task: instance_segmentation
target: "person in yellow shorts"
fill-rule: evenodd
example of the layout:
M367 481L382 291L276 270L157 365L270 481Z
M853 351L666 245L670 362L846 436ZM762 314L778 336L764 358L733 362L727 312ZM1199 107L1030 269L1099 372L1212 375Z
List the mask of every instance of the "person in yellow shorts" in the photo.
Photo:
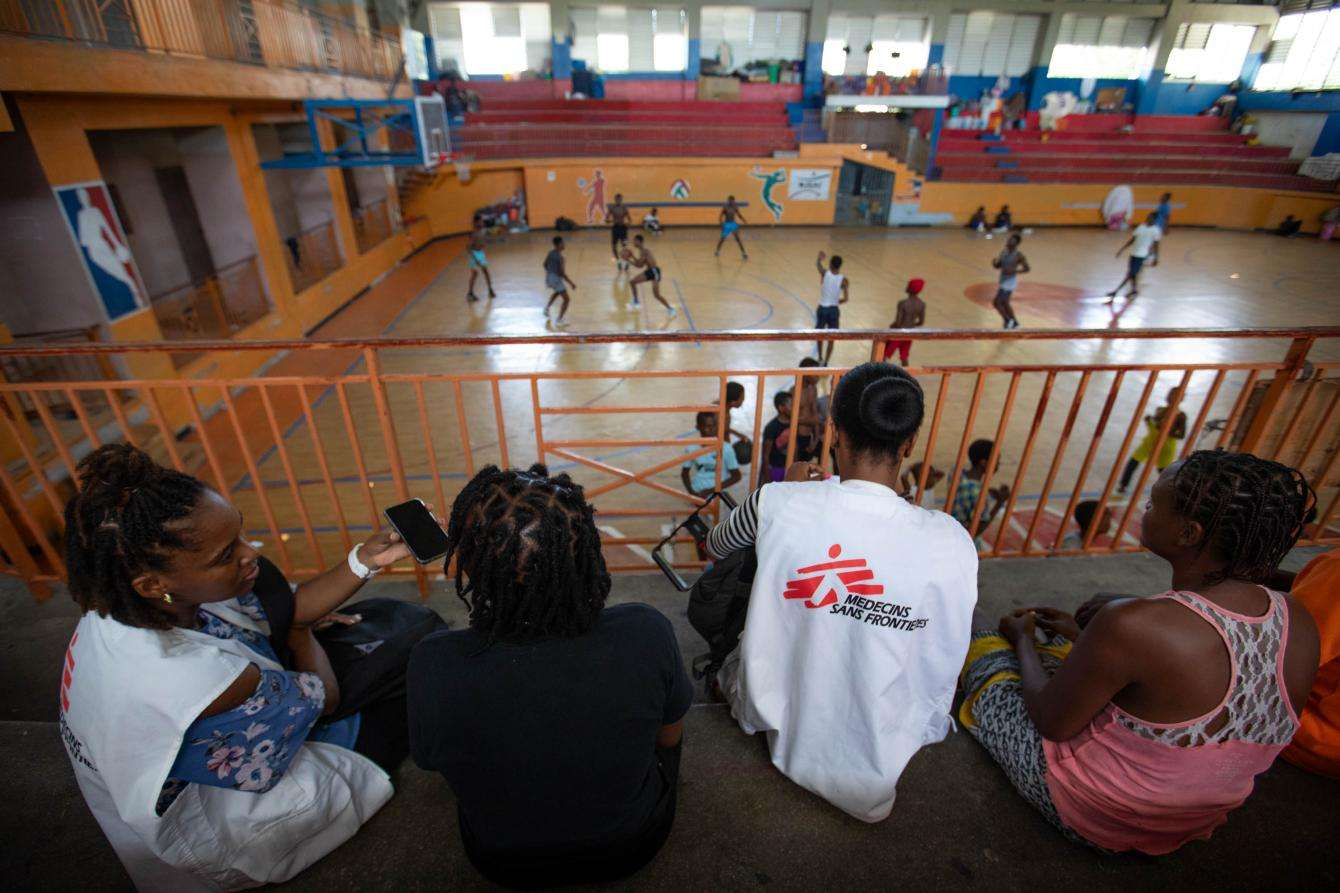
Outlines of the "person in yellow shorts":
M1292 742L1282 755L1288 761L1304 769L1340 779L1340 548L1315 558L1296 575L1290 588L1291 593L1311 614L1320 632L1320 664L1300 719L1301 725Z
M1118 494L1124 495L1137 468L1151 458L1167 413L1181 401L1177 387L1169 391L1166 404L1160 407L1151 415L1145 416L1146 434L1128 460L1120 478ZM1176 460L1181 442L1185 439L1187 422L1185 413L1178 411L1159 451L1155 467L1161 472Z

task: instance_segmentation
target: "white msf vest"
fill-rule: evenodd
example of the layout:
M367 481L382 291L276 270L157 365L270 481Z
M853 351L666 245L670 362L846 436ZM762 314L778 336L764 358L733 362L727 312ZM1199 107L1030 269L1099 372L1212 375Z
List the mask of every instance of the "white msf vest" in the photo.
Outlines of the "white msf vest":
M188 784L161 818L155 815L156 802L189 726L252 662L263 669L283 669L234 640L219 639L194 630L150 630L131 627L89 611L79 622L66 654L61 683L61 734L85 800L139 890L237 890L289 879L353 836L362 824L391 798L393 791L385 772L354 751L330 744L305 742L278 785L260 794L196 784ZM231 606L233 600L210 608L231 622L269 633Z
M757 544L758 565L736 667L729 660L721 678L734 715L746 733L766 732L774 765L789 778L859 819L873 823L889 816L901 772L920 746L942 740L950 728L949 709L971 636L971 617L977 598L977 552L965 529L948 515L913 506L884 486L862 481L839 482L836 478L818 482L768 484L760 495Z

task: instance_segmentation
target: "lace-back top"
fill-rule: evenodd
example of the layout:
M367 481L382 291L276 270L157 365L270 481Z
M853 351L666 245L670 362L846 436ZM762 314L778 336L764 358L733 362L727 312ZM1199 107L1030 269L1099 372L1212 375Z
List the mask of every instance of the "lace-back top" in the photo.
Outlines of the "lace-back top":
M1178 602L1199 615L1223 637L1230 656L1231 678L1224 701L1201 717L1179 723L1159 724L1139 719L1114 706L1117 722L1127 729L1146 738L1172 746L1188 747L1237 741L1266 745L1286 746L1300 725L1290 703L1282 672L1284 651L1287 643L1288 608L1281 594L1266 590L1271 604L1261 617L1249 617L1228 611L1191 592L1173 591L1158 597Z
M1224 610L1189 592L1169 592L1157 597L1174 600L1198 615L1221 635L1229 654L1231 676L1223 701L1200 717L1176 723L1155 723L1136 718L1110 702L1079 734L1064 742L1043 741L1049 791L1062 822L1085 839L1112 851L1136 850L1155 855L1171 852L1190 840L1207 838L1252 791L1255 776L1269 767L1299 726L1283 680L1283 658L1288 639L1288 605L1283 595L1269 591L1269 608L1261 617L1249 617Z

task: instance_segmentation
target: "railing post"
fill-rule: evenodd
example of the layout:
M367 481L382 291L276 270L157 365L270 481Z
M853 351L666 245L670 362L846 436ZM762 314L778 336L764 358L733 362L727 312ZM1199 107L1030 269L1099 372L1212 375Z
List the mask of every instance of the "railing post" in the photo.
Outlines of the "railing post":
M410 498L405 472L399 449L392 415L380 370L379 358L375 347L366 347L363 351L371 388L398 500L402 502ZM422 567L415 563L415 576L421 596L427 598L427 579Z
M1275 375L1268 387L1239 446L1239 450L1244 453L1254 453L1260 445L1275 410L1290 384L1296 379L1298 373L1302 368L1314 341L1314 337L1301 337L1293 339L1284 360L1283 366Z

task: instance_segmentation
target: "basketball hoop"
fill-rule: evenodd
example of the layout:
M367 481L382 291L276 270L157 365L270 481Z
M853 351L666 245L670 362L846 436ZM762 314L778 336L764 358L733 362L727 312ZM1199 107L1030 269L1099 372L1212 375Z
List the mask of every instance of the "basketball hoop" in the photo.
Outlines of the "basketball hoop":
M455 158L451 160L455 169L458 180L462 184L470 182L471 178L471 159L465 158Z

